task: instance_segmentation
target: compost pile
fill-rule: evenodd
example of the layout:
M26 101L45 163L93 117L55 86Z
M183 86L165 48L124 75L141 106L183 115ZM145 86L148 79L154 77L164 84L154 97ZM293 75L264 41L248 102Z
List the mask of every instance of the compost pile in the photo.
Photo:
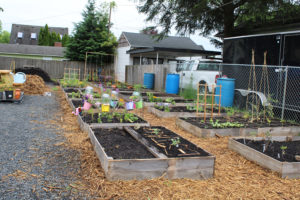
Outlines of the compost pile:
M30 95L42 95L46 92L50 90L49 89L45 84L45 83L41 77L36 75L26 75L26 82L19 88L25 93L23 94Z
M28 69L28 67L26 68L18 68L14 71L17 73L18 72L22 72L26 74L27 75L36 75L40 77L46 82L53 82L50 77L49 74L42 70L43 69L30 67Z

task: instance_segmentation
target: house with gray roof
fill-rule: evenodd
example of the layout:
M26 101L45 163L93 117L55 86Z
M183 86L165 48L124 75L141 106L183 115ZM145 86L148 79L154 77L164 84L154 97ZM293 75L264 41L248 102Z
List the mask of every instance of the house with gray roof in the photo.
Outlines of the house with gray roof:
M125 80L125 71L126 65L137 65L160 64L167 64L173 62L177 62L177 58L182 57L205 57L219 55L222 53L215 51L206 51L202 45L198 45L189 38L187 37L168 36L163 39L158 41L152 35L140 33L123 32L120 37L118 41L117 54L115 62L115 71L118 80L124 82Z
M42 28L44 27L40 26L26 25L20 24L12 24L10 40L10 44L14 44L33 45L38 45L38 39L41 27ZM61 39L64 34L68 35L68 28L62 27L49 27L49 31L52 32L58 33L61 35Z

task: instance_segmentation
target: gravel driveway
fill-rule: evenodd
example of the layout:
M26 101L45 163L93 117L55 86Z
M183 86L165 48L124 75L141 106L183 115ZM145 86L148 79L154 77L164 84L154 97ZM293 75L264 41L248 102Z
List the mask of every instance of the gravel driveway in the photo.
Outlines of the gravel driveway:
M61 131L57 127L44 122L52 119L58 107L55 97L33 96L25 96L24 100L22 104L6 103L0 103L0 195L0 199L61 199L90 199L87 192L80 190L80 183L77 175L80 169L79 153L73 150L66 148L63 144L65 138L57 132Z

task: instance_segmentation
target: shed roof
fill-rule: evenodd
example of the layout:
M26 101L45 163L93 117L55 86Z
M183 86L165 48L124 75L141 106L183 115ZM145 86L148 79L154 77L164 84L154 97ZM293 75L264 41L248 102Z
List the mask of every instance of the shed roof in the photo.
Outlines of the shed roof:
M163 39L158 41L151 35L139 33L123 32L123 33L128 41L132 48L159 47L163 48L180 49L204 50L204 47L202 45L198 45L191 40L191 39L187 37L167 36L167 37Z

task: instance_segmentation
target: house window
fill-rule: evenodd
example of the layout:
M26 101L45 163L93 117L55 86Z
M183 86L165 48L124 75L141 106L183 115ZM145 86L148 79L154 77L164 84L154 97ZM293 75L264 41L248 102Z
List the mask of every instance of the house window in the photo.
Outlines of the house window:
M37 34L35 33L31 33L31 39L35 40L36 38L37 40Z
M144 65L156 64L156 58L142 57L141 64ZM138 57L134 57L133 60L133 65L140 65L140 58ZM163 64L164 59L163 58L159 58L158 60L158 64Z
M23 32L18 32L17 34L17 38L23 38Z

